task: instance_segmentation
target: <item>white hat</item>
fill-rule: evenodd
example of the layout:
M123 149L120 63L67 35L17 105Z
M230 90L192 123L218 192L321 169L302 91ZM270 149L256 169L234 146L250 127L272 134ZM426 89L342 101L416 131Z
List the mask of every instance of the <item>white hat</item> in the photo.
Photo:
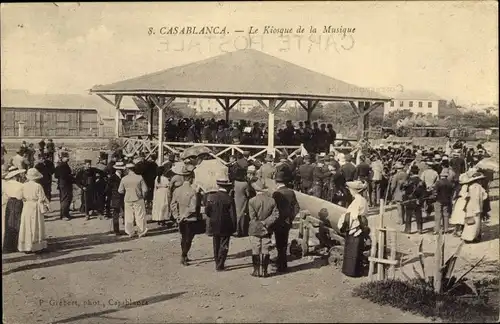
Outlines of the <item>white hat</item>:
M20 174L22 174L26 172L26 170L24 169L20 169L14 168L14 170L11 170L12 166L10 169L9 167L9 172L5 175L4 179L10 179Z
M435 160L440 160L441 158L442 157L438 154L437 153L434 157Z
M116 162L113 166L113 168L121 170L125 169L126 167L122 161L120 161Z
M127 163L125 166L125 167L131 169L129 168L134 168L135 166L135 164L133 163Z
M360 192L364 190L368 187L366 183L362 181L348 181L350 182L346 182L346 184L348 188L358 192Z
M16 166L10 166L8 169L9 173L11 171L14 171L18 169Z
M31 181L37 180L43 178L43 176L37 169L33 168L32 168L27 171L26 178Z
M254 172L256 171L256 167L253 165L249 165L251 166L248 166L247 172Z

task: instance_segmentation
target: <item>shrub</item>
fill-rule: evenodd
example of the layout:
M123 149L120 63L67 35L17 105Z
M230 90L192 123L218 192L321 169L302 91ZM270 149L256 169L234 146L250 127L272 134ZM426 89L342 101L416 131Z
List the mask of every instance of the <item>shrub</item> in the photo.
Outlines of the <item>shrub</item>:
M353 295L373 302L380 305L388 305L402 310L421 315L425 317L440 318L446 321L459 322L476 322L497 321L498 311L497 305L489 305L487 296L482 295L470 297L443 294L439 295L435 293L431 284L422 280L415 279L410 281L394 280L387 280L364 283L354 289ZM495 291L498 295L498 286Z

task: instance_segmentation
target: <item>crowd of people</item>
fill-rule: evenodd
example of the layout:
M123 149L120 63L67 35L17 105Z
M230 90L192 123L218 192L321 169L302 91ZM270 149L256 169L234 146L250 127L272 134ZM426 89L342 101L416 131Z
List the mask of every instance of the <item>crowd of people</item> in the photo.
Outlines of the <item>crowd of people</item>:
M180 119L169 118L166 122L164 128L165 141L174 142L209 143L228 144L257 145L267 145L268 141L268 129L265 123L253 122L245 120L229 122L225 120L184 118ZM275 145L298 145L303 144L309 152L318 152L328 150L330 144L334 143L337 138L337 134L332 124L306 121L301 121L294 125L290 119L275 129Z
M40 252L46 248L44 214L48 211L53 179L57 182L60 204L60 219L72 220L73 186L80 188L80 211L89 219L94 215L111 220L113 234L121 236L120 223L121 216L125 234L130 237L147 235L149 219L163 226L177 225L181 234L181 264L189 265L188 253L195 235L206 232L213 237L214 258L217 271L224 271L231 237L251 237L253 276L268 276L273 234L277 252L276 271L287 272L286 257L289 231L300 208L294 190L305 193L347 208L347 212L340 218L338 226L346 237L343 272L350 276L361 276L361 256L369 231L365 219L370 207L378 205L380 199L396 204L402 231L412 234L412 222L416 223L416 233L423 234L423 223L433 212L435 220L434 233L449 233L449 225L454 225L453 234L468 242L477 242L481 236L481 223L487 219L489 210L488 185L491 178L486 171L474 168L475 163L487 154L480 145L472 157L468 159L469 150L463 142L451 143L446 148L428 149L416 146L396 145L373 147L363 140L347 154L337 150L321 144L310 151L303 144L303 154L292 160L284 156L266 156L263 161L251 158L250 151L231 157L228 166L228 179L217 179L217 189L206 192L194 184L194 171L203 157L195 156L182 159L177 155L171 154L162 165L158 165L154 153L147 157L143 151L129 156L119 149L109 154L102 151L95 166L87 159L82 167L73 171L69 164L69 154L61 147L56 148L52 141L39 143L39 149L33 152L32 145L23 144L11 160L3 161L5 149L2 144L2 200L4 227L3 252ZM278 186L270 193L268 185L270 180Z

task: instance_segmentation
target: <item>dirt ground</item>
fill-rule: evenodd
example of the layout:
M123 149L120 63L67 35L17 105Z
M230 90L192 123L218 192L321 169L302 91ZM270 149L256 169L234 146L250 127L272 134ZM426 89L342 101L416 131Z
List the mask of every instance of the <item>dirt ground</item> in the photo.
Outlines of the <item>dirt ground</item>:
M104 323L275 322L426 322L430 320L389 307L381 306L351 296L352 288L369 279L349 279L319 258L309 257L289 261L291 273L267 278L254 278L250 276L251 266L249 243L247 238L232 239L227 264L228 272L215 272L211 238L205 235L196 236L190 255L192 263L187 268L180 264L180 235L174 230L164 230L150 223L148 235L139 239L118 238L107 234L111 229L111 221L94 218L88 221L81 216L70 221L58 220L59 203L55 196L50 204L53 211L45 218L50 252L42 255L27 255L19 253L3 255L3 322L8 324L41 323ZM485 262L468 276L476 278L498 275L499 233L498 183L491 193L496 197L492 205L491 221L484 226L483 242L464 246L455 271L460 274L469 269L467 265L486 255ZM407 274L412 274L411 267L419 262L416 256L418 241L423 237L427 272L432 271L435 236L428 233L421 236L398 234L398 252L404 257L403 268ZM446 236L446 257L454 251L460 240L451 236ZM395 223L396 215L391 206L385 217L386 226L398 228ZM378 216L372 216L369 223L376 224ZM433 221L428 221L425 228L433 227ZM297 237L295 229L290 237ZM399 269L395 276L401 276Z
M59 220L55 212L45 219L51 252L37 256L18 253L3 255L4 323L154 323L177 322L362 322L425 322L425 319L388 307L382 307L351 296L351 288L366 279L349 279L320 260L313 257L290 261L291 274L266 278L254 278L249 275L251 271L249 243L247 238L232 239L228 263L228 271L220 273L215 271L212 257L212 241L207 235L200 235L195 238L190 257L193 261L187 268L179 264L180 250L179 233L156 228L156 224L148 224L151 229L147 236L140 239L117 238L106 234L110 229L110 221L95 218L88 221L81 217L68 221ZM57 210L59 202L52 200L51 209Z

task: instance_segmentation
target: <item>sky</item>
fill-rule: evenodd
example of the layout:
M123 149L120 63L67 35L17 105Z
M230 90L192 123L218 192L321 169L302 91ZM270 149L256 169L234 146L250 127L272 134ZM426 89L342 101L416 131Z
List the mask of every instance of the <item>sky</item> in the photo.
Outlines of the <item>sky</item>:
M188 63L243 48L253 48L338 79L390 95L402 89L427 90L449 100L453 99L459 103L483 102L498 103L498 11L496 2L481 1L452 2L262 2L124 3L26 3L1 4L1 89L25 89L34 93L86 93L93 85L110 83ZM162 26L197 26L226 26L228 35L159 35ZM322 34L324 26L356 28L350 35ZM261 34L266 25L278 28L292 28L294 35ZM256 34L248 35L250 26L260 29ZM316 26L318 33L310 34L310 26ZM300 25L305 29L303 34L295 33ZM147 35L151 27L155 35Z

